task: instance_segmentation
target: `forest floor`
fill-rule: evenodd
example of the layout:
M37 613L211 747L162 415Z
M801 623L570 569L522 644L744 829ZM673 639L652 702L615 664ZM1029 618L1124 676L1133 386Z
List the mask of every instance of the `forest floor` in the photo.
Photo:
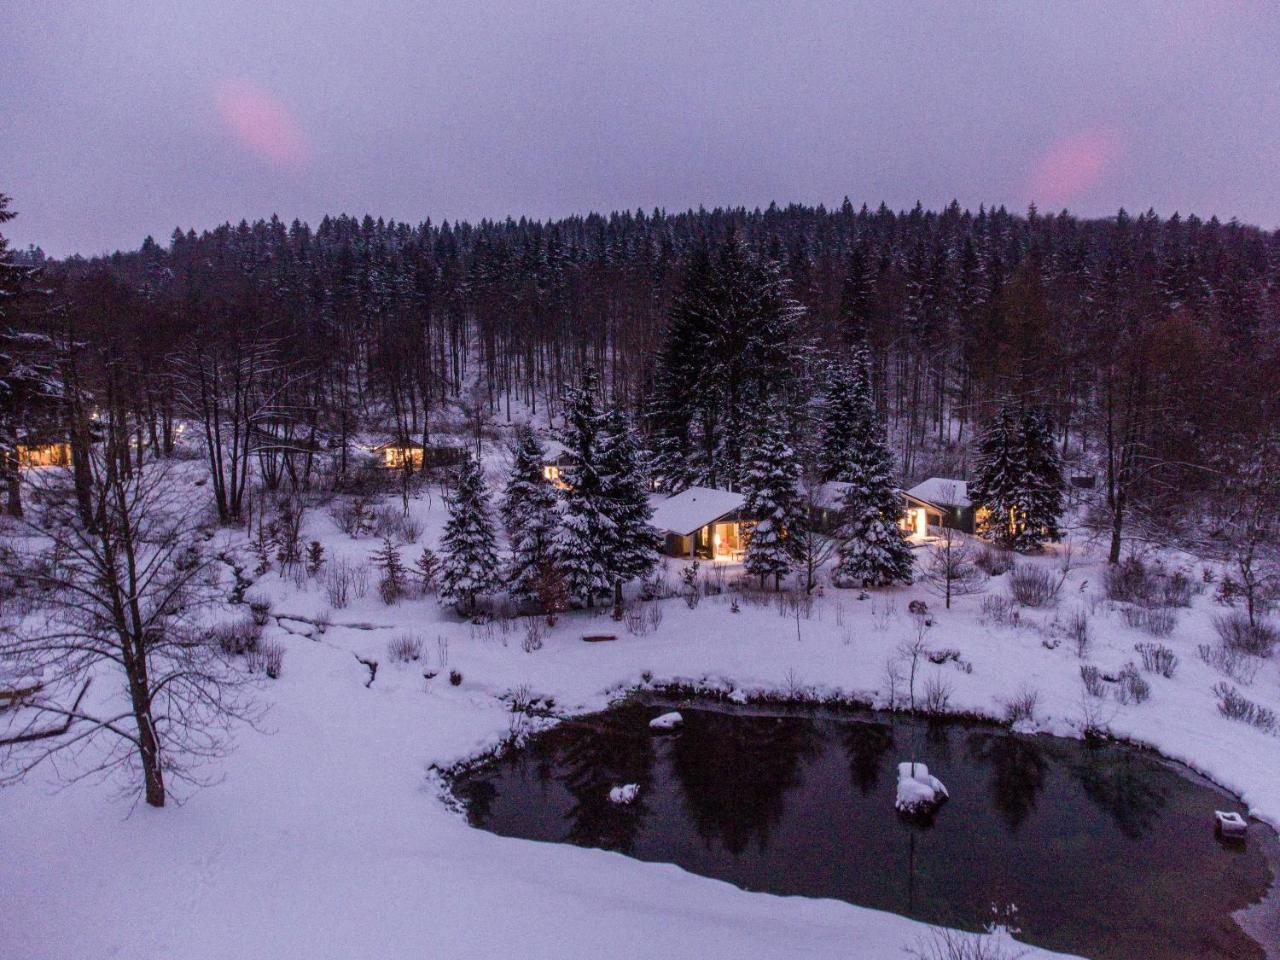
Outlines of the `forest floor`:
M427 596L384 606L374 584L345 608L331 611L321 584L267 573L249 591L273 602L267 636L286 647L282 676L261 686L268 712L260 730L241 729L234 750L209 768L220 782L189 794L182 805L155 810L118 796L118 780L62 787L51 767L0 793L0 848L4 853L0 954L17 959L221 960L225 958L578 957L834 958L899 956L928 932L913 920L833 901L769 896L610 852L509 839L471 828L443 798L435 771L495 747L512 731L511 692L525 687L564 714L601 708L626 688L678 682L737 695L839 696L885 706L890 695L887 665L917 633L907 603L923 599L931 609L930 648L957 650L960 661L925 665L917 690L932 677L950 690L948 710L1004 718L1008 701L1035 690L1035 717L1018 728L1071 736L1096 723L1185 763L1239 795L1254 816L1280 828L1280 738L1221 716L1212 687L1225 678L1198 657L1197 645L1215 643L1213 585L1198 592L1162 641L1179 657L1173 678L1142 672L1152 692L1142 704L1084 695L1080 664L1116 675L1151 635L1127 624L1120 605L1102 599L1103 565L1097 550L1077 537L1060 597L1054 606L1020 610L1017 623L997 623L983 608L983 596L1007 595L1007 574L988 581L985 594L958 598L949 611L923 584L869 593L825 587L807 615L781 609L775 599L732 607L729 592L704 596L694 610L679 596L659 601L662 618L637 635L601 614L567 613L535 652L525 652L521 623L472 625ZM342 535L323 508L306 516L305 538L321 540L329 558L365 563L380 542ZM407 562L439 539L445 511L438 493L410 503L423 535L402 551ZM1263 706L1280 712L1280 670L1275 659L1259 661L1251 684L1228 681ZM1082 660L1064 626L1078 609L1088 612L1094 640ZM420 661L392 663L387 642L404 634L422 638ZM1028 561L1061 572L1065 546ZM1203 563L1181 559L1191 583L1203 584ZM583 643L592 632L617 633L616 643ZM669 561L664 575L675 588L681 563ZM374 683L358 658L380 662ZM327 612L333 621L322 633L313 623Z

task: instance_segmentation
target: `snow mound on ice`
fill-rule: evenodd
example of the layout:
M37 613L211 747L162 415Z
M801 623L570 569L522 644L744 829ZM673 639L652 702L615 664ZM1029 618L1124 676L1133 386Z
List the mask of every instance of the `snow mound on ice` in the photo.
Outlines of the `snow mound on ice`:
M922 763L903 762L898 765L898 781L895 808L904 813L918 813L930 811L950 796L942 781L930 774L926 765Z
M670 730L680 726L683 722L683 718L681 714L675 710L661 715L649 721L649 728L656 730Z
M622 805L627 805L633 802L639 794L639 784L632 783L627 785L613 787L609 793L609 799L611 803Z

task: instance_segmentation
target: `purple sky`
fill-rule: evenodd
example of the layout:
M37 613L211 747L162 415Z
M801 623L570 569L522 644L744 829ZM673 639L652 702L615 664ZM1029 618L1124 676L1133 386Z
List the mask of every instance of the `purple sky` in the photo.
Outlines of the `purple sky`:
M1107 215L1120 206L1232 216L1268 227L1280 226L1280 14L1270 2L962 2L807 3L695 0L637 2L220 0L10 2L0 3L0 184L21 215L8 229L16 244L38 243L54 256L136 246L145 235L279 213L286 220L343 211L418 220L700 205L886 201L892 206L997 203Z

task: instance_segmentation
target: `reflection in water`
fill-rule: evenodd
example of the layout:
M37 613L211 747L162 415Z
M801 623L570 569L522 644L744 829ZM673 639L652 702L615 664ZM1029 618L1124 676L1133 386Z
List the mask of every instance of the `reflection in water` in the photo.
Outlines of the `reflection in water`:
M1017 735L986 725L950 724L933 727L902 717L849 716L662 702L631 703L536 734L524 748L462 777L454 786L473 823L501 834L620 850L643 860L664 861L750 889L790 895L831 897L949 925L981 930L994 905L1017 904L1023 940L1054 950L1100 958L1262 958L1260 948L1241 931L1230 915L1260 898L1270 883L1276 839L1256 825L1245 849L1226 851L1213 839L1211 810L1240 808L1229 795L1142 752L1122 747ZM895 764L913 752L947 783L953 797L930 824L905 823L894 814ZM678 705L685 725L675 736L653 736L647 719ZM626 783L641 784L639 798L629 807L609 803L608 790ZM1279 922L1280 905L1268 901L1263 922Z
M840 738L847 756L852 781L858 788L862 796L866 796L879 784L884 755L894 744L892 727L883 723L846 723L840 727Z
M1043 747L1031 738L985 732L972 732L967 738L967 757L972 762L987 764L991 767L989 786L991 801L1003 816L1011 831L1016 832L1036 806L1037 798L1044 789L1048 766Z
M735 856L744 852L753 838L761 852L767 847L770 827L780 820L786 808L786 795L800 780L802 761L813 756L821 739L818 728L809 720L797 717L763 716L740 717L725 713L701 712L687 714L681 733L674 741L671 752L672 768L680 784L687 814L707 847L718 843Z

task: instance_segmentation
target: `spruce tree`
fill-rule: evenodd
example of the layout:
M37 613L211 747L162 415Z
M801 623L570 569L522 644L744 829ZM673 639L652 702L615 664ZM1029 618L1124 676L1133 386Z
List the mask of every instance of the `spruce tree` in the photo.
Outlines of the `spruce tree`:
M821 438L819 461L822 479L826 481L847 481L851 479L849 460L856 436L859 413L852 371L847 364L837 361L830 365L827 384L821 408Z
M776 588L780 588L781 581L800 557L801 541L798 534L805 520L803 504L798 488L799 482L797 460L787 438L786 426L780 404L773 402L767 405L760 419L744 477L746 492L745 512L755 523L748 536L744 568L750 573L759 576L762 589L768 576L774 577Z
M854 435L840 476L849 484L842 499L842 541L833 581L840 585L879 586L911 581L914 559L900 527L902 502L894 481L894 464L884 428L875 409L870 379L870 355L864 346L855 352L851 369L850 402Z
M637 442L635 429L620 405L615 404L606 415L600 442L600 466L605 498L605 510L613 525L611 546L607 554L607 564L616 588L622 583L646 576L656 563L659 547L659 535L651 525L652 511L648 501L649 485L644 457Z
M1061 463L1047 418L1042 412L1031 408L1017 410L1014 401L1007 399L981 436L974 481L970 486L970 498L981 513L979 533L1005 546L1022 551L1038 550L1046 541L1056 541L1062 536L1059 523L1063 508L1063 483Z
M1021 526L1017 547L1024 550L1038 549L1045 541L1055 542L1061 539L1060 519L1063 511L1063 481L1061 461L1053 437L1052 427L1044 411L1029 407L1023 414L1021 425L1022 443L1028 471Z
M565 420L562 441L567 449L569 463L562 476L566 485L561 494L563 505L561 524L554 539L554 558L571 595L593 608L596 598L607 595L613 584L608 554L614 545L615 529L608 508L606 482L601 469L601 436L604 418L597 404L598 376L589 367L583 374L581 387L569 389L564 399Z
M1019 423L1011 400L1005 399L996 415L984 428L979 440L973 481L969 485L968 492L978 518L978 534L1006 547L1012 547L1016 538L1016 515L1022 504L1021 494L1027 470Z
M440 588L439 593L442 602L451 603L471 613L475 612L479 595L497 590L501 585L493 525L490 518L483 476L479 465L469 452L464 453L460 466L457 486L449 502L448 517L441 542Z
M553 540L558 524L558 509L555 491L542 475L544 452L531 426L521 425L516 428L512 466L500 508L500 512L511 547L511 556L506 570L507 592L515 603L536 602L539 596L539 584L544 566L550 558Z

